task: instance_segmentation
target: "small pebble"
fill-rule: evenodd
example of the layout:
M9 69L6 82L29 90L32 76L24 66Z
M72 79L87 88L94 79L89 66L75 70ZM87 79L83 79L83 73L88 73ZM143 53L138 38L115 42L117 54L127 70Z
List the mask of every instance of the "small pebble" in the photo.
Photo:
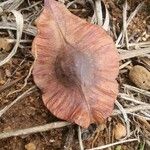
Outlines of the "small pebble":
M116 140L118 140L126 136L126 128L123 124L119 123L115 126L114 131L114 135Z
M34 143L29 143L25 145L25 149L28 150L36 150L36 147Z

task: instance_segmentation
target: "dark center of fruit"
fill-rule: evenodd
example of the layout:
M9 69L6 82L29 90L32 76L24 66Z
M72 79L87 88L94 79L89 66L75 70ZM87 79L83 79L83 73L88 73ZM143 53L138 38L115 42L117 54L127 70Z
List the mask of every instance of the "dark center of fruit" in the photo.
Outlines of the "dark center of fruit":
M71 86L75 86L75 85L80 87L81 85L86 84L86 85L90 83L91 85L93 78L93 67L90 59L84 54L78 51L71 52L65 51L67 52L61 52L57 57L55 63L55 71L57 80L58 80L65 86L69 87Z

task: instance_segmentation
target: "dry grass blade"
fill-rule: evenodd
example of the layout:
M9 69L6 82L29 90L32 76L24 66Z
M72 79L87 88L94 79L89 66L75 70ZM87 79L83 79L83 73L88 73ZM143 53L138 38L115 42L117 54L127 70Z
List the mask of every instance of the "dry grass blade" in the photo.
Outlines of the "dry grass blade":
M12 30L16 30L16 26L15 23L4 22L0 22L0 29L2 29L7 30L5 29ZM23 31L25 33L29 35L35 36L37 32L36 28L35 27L30 25L31 26L24 26Z
M33 41L31 40L20 40L20 43L31 43ZM17 41L14 39L6 39L8 43L15 43Z
M141 113L150 118L150 114L148 114L148 113L144 111L140 111Z
M25 8L23 8L19 10L20 12L24 10L28 10L32 8L41 3L41 1L40 1L38 2L37 2Z
M8 10L6 11L10 10L8 11L12 10L16 10L24 1L25 0L16 0L18 1L11 0L7 0L7 1L0 3L0 7L4 8L2 9L4 10Z
M95 12L97 19L97 24L101 26L107 31L109 30L109 21L110 23L109 13L106 6L104 2L100 0L96 0L95 3ZM105 18L103 20L104 13L103 15L102 3L103 3L105 11L104 10L105 14Z
M20 136L30 134L41 132L50 131L48 130L64 127L70 125L70 123L64 122L54 122L56 123L52 123L44 125L33 127L25 129L17 130L1 133L0 134L0 139L8 138L9 137Z
M127 63L122 64L119 68L120 70L124 68L130 64L132 62L130 61L125 62Z
M150 92L139 88L137 88L133 86L125 84L123 84L124 87L132 91L145 95L150 97Z
M109 31L110 27L109 25L110 21L110 18L108 10L106 7L106 5L104 4L106 12L106 16L102 27L107 31Z
M20 5L25 1L23 0L16 0L18 1L13 1L13 3L9 6L7 10L11 11L12 10L17 10Z
M76 3L76 0L73 1L68 3L66 6L68 8L72 5Z
M86 149L89 150L102 150L113 146L125 143L136 141L138 141L138 139L130 139L122 141L121 141L110 144L109 144L102 146L90 149Z
M121 52L120 55L120 60L130 59L136 57L143 55L149 54L150 52L150 48L141 48L143 49L129 51Z
M119 93L120 98L121 98L128 101L138 104L147 105L147 103L136 100L128 95L123 93Z
M129 48L128 36L127 27L127 6L128 8L127 0L125 1L125 5L123 7L123 30L125 38L126 46L128 50Z
M135 12L132 12L127 21L126 28L127 28L132 20L136 15L138 12L142 7L144 3L145 2L143 2L139 4L134 11ZM118 37L117 41L116 42L116 43L117 48L123 35L123 30Z
M16 43L14 47L10 53L5 59L0 62L0 66L4 65L6 63L16 54L20 41L22 35L23 27L23 17L21 13L17 11L13 10L12 12L14 15L16 19L17 31L17 39Z
M116 105L122 113L124 117L126 123L127 119L128 121L128 117L126 113L126 112L122 106L117 100L115 103Z
M143 7L144 3L144 1L140 3L139 4L134 11L135 12L132 12L127 21L127 28L128 26L133 19L137 14L142 7Z
M128 116L125 110L121 104L117 101L115 103L119 109L122 113L124 118L124 120L126 124L127 134L125 138L124 139L130 136L130 124Z
M96 11L95 9L97 20L98 25L102 26L103 24L103 16L102 9L101 0L96 0L95 3L95 7Z
M150 42L148 40L147 42L143 42L133 43L129 43L129 47L150 47Z
M134 106L129 108L125 108L126 113L129 114L133 112L135 112L143 110L150 110L150 105L136 105L138 106ZM123 113L119 111L121 110L114 110L113 112L113 116L114 116L118 115Z
M0 3L0 7L3 7L1 8L5 7L5 6L10 4L13 3L14 0L6 0L8 1L2 2Z
M80 148L80 150L84 150L84 148L81 135L81 128L82 127L78 126L78 136Z
M135 117L136 117L147 120L148 121L150 121L150 117L147 117L133 113L128 113L134 116Z

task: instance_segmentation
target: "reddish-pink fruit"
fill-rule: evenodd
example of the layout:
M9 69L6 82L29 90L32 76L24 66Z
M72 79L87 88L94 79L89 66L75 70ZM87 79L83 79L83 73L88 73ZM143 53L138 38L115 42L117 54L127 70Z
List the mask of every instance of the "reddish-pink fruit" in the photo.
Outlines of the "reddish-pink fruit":
M92 123L102 123L107 117L111 115L118 92L118 85L116 81L116 78L118 74L119 67L118 63L119 61L118 54L112 39L101 27L89 23L70 13L64 5L54 0L45 0L44 9L37 21L38 32L33 42L32 51L35 58L33 73L34 80L37 86L41 89L43 101L46 107L57 117L70 122L73 122L83 127L87 128Z

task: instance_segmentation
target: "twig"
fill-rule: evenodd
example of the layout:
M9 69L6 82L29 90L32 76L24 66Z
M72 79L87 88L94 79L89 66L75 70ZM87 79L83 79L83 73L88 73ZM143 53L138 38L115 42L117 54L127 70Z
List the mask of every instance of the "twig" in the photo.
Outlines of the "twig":
M84 148L81 135L81 128L82 127L78 126L78 136L80 148L80 150L84 150Z
M31 6L31 4L30 0L27 0L29 6L30 4Z
M60 124L57 123L53 123L41 126L29 128L28 129L24 129L13 131L11 131L3 133L0 134L0 139L6 138L14 136L19 136L23 135L36 133L41 132L47 131L51 129L62 127L69 125L70 125L69 123L65 122L60 122ZM141 110L150 109L150 106L146 106L141 105L137 106L130 108L125 109L126 112L129 113ZM81 150L84 150L82 141L81 136L81 130L79 127L78 132L79 139ZM120 114L122 113L118 110L114 110L113 116ZM91 150L93 150L92 148Z
M29 72L27 76L24 80L24 84L23 85L19 90L15 90L15 91L9 93L7 96L9 96L15 93L17 93L21 91L26 87L27 83L28 80L32 72L33 67L33 63L29 70Z
M23 8L19 10L20 12L26 10L28 10L36 6L37 6L37 5L42 3L42 1L39 1L35 3L31 5L30 5L27 7Z
M21 95L14 100L13 102L6 106L1 110L0 111L0 117L7 111L15 104L20 100L28 96L34 92L35 90L36 92L36 86L34 86L32 87L26 91Z
M21 38L20 43L31 43L33 41L31 40L22 39ZM16 41L16 39L6 39L8 43L15 43Z
M132 62L130 61L125 62L127 63L122 64L119 68L120 70L124 68L130 64Z
M16 69L12 72L11 77L13 77L19 68L20 66L21 68L21 66L25 61L25 57L18 65L17 67L16 65ZM24 77L25 77L25 76L24 75Z
M150 118L150 114L144 111L140 111L141 113L145 115L145 116Z
M137 105L139 106L134 106L129 108L125 108L126 113L130 113L143 110L150 110L150 105ZM121 114L123 113L118 110L114 110L112 115L115 116Z
M54 122L56 123L52 123L44 125L33 127L25 129L16 130L2 133L0 133L0 139L8 138L9 137L20 136L30 134L41 132L43 132L53 129L64 127L70 125L70 123L66 122Z
M73 1L68 3L67 2L66 8L68 8L72 5L76 3L76 0Z
M137 104L148 105L147 103L137 100L136 100L132 98L128 95L123 93L119 93L119 97L123 99Z
M124 87L132 91L137 92L139 93L150 97L150 92L142 89L140 89L136 87L130 85L124 84L123 85Z
M122 52L120 54L120 60L130 59L134 57L140 56L141 55L145 55L149 53L150 53L150 48L141 48L143 49L135 50L128 51Z
M115 103L119 109L122 113L124 117L125 123L128 119L128 118L127 114L125 110L120 103L116 100Z
M0 22L0 29L4 29L5 31L5 29L10 30L16 30L16 24L14 23L4 22ZM36 28L35 27L30 25L31 26L24 25L23 32L29 35L35 36L37 32Z
M116 100L115 103L119 109L122 113L124 118L124 120L126 124L127 134L125 138L123 139L125 139L130 136L130 124L128 116L125 110L121 104Z
M150 42L148 40L147 42L143 42L133 43L129 43L129 47L140 47L138 46L143 47L147 47L145 46L150 47Z
M133 113L128 113L139 118L142 118L146 120L150 121L150 118L148 117L147 117Z
M0 86L0 92L1 92L10 87L21 80L22 79L25 77L23 76L20 78L18 78L14 80L13 81L6 84L2 86Z
M111 147L117 145L124 143L136 141L138 141L138 139L130 139L122 141L121 141L110 144L109 144L102 146L90 149L86 149L89 150L103 150L103 149Z

